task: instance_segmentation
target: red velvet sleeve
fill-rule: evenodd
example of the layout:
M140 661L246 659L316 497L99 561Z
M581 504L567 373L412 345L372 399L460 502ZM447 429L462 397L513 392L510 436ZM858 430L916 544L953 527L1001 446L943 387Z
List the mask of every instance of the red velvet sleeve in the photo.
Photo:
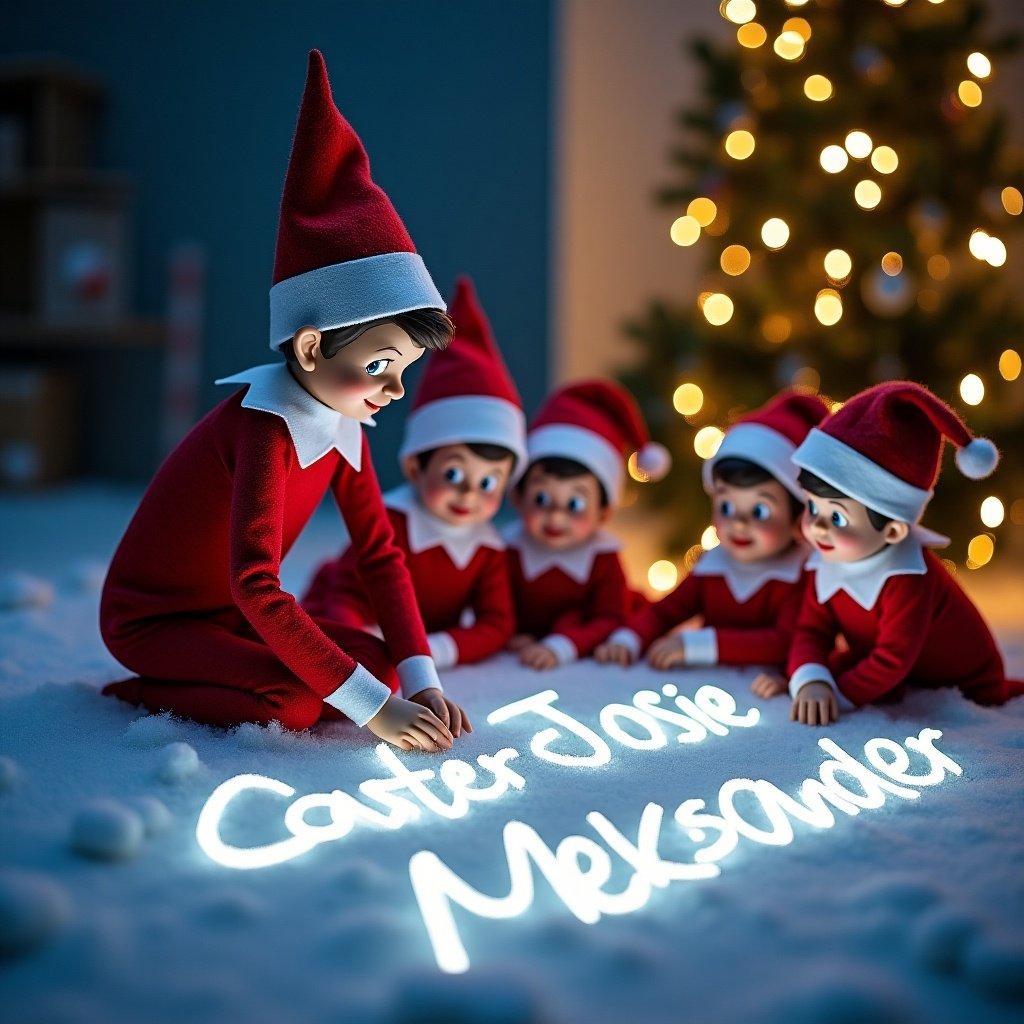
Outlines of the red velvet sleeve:
M587 610L581 619L577 609L566 611L556 620L550 632L566 636L573 644L580 658L589 656L597 646L605 640L612 631L625 623L629 597L629 590L617 553L599 555L595 559L588 591Z
M797 618L795 630L787 662L787 675L792 676L801 665L810 664L828 665L835 646L839 626L828 605L818 602L812 575L805 586Z
M506 552L487 550L488 556L482 571L477 578L470 602L475 618L473 626L447 630L458 648L458 664L469 664L478 662L502 650L514 632L515 620Z
M650 604L629 618L627 626L641 638L641 651L645 650L650 644L673 628L690 619L701 612L699 578L690 573L674 590L660 601Z
M787 661L803 596L803 580L796 584L778 588L781 592L774 623L770 626L755 628L729 628L715 627L718 655L718 664L729 665L761 665L785 668Z

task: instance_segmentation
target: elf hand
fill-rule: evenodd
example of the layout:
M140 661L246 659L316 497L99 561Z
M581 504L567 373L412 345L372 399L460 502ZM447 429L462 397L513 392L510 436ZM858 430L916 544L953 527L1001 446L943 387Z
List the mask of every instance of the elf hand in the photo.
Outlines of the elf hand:
M373 718L366 725L374 735L406 751L417 750L431 751L451 749L452 736L448 728L430 710L418 703L406 700L392 694Z
M646 659L653 669L665 670L685 661L685 648L682 634L672 634L661 638L652 643L647 652Z
M826 725L839 719L838 706L835 694L831 687L825 682L811 681L801 687L791 707L791 720L807 725Z
M431 711L442 723L448 727L453 737L458 738L463 731L472 733L472 727L467 715L460 706L447 699L441 691L434 687L422 690L409 699L413 702L419 704Z
M757 697L770 698L784 694L788 692L788 684L786 679L772 672L762 672L752 681L751 690Z
M595 649L593 655L594 660L600 663L613 663L625 666L631 665L633 661L633 655L629 648L622 644L610 642L604 642Z
M552 650L540 643L533 642L519 651L519 661L528 667L538 670L548 670L558 666L558 658Z
M535 643L536 639L533 635L522 633L513 636L508 642L507 649L512 652L518 652L530 644Z

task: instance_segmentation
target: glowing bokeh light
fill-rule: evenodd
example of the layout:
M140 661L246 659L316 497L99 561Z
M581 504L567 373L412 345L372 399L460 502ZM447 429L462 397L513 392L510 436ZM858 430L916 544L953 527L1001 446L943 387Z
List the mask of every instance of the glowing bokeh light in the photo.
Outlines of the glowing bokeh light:
M1002 502L997 496L989 496L981 503L980 512L980 518L983 525L989 528L995 528L1001 525L1005 517L1005 510Z
M777 250L785 246L789 239L790 231L788 224L782 218L769 218L761 227L761 237L766 247L772 250Z
M991 73L991 61L983 54L977 51L970 54L967 58L967 67L971 74L978 78L987 78Z
M1012 349L1007 349L1000 354L999 365L999 371L1002 377L1008 381L1014 381L1020 376L1022 368L1022 360L1020 354L1016 351Z
M968 545L967 567L971 569L981 568L991 560L994 554L994 541L988 534L980 534L972 538Z
M983 401L985 393L985 388L982 379L976 374L971 373L964 376L959 385L959 392L962 399L966 404L973 406L977 406Z
M846 168L849 162L849 158L845 149L838 145L833 144L825 147L821 152L819 158L820 165L828 173L834 174L839 173Z
M859 159L865 159L871 152L873 147L873 143L870 136L866 132L859 130L854 130L848 133L844 141L845 147L850 156Z
M712 293L705 301L703 305L703 314L710 324L720 326L729 322L734 312L734 306L730 297L722 293Z
M639 483L648 483L651 479L650 474L640 467L638 459L638 453L634 451L629 457L627 461L627 471L631 479Z
M1018 217L1024 210L1024 197L1018 188L1011 186L1006 186L1001 193L1001 199L1003 206L1007 213Z
M712 458L717 452L725 434L720 428L713 426L705 426L695 433L693 444L695 453L702 459Z
M701 548L705 551L710 551L720 544L716 529L713 525L709 525L702 533L700 541Z
M975 82L971 80L964 80L959 85L957 91L957 95L960 101L965 107L974 108L979 106L982 102L983 94L980 86Z
M1007 256L1007 251L1004 243L998 238L990 235L984 259L993 267L998 267L1005 264Z
M882 195L880 186L871 179L863 179L856 184L854 191L854 195L857 203L864 209L873 209L877 207L881 201Z
M834 89L830 80L825 76L819 74L815 74L808 77L804 83L804 92L808 99L818 102L826 101L832 97Z
M833 289L822 289L816 296L814 307L815 316L824 326L831 326L835 324L841 319L843 311L842 301L838 292Z
M982 229L975 229L971 234L968 245L969 250L974 257L982 261L986 260L990 237L987 232Z
M804 43L810 40L812 32L811 27L808 21L801 17L793 17L786 20L782 27L783 32L793 32L800 36Z
M694 219L700 226L705 228L712 223L717 214L717 205L710 199L706 197L696 197L688 204L686 214Z
M732 276L737 276L745 272L750 267L751 255L747 248L737 243L724 248L720 258L720 265L723 271Z
M700 225L693 217L686 215L676 219L671 226L670 231L671 240L678 246L689 246L695 243L700 235Z
M937 254L930 257L927 262L927 271L929 275L933 280L940 281L944 280L948 277L951 267L950 262L947 257Z
M761 328L762 336L771 344L778 345L783 343L790 337L792 330L792 322L790 318L782 314L768 314L761 320Z
M886 275L894 277L900 274L903 269L903 259L901 254L891 251L882 256L881 265L883 271Z
M849 254L841 249L833 249L828 252L824 259L824 269L829 278L835 281L845 280L852 273L852 260Z
M802 36L794 31L783 31L775 40L773 46L775 53L784 60L794 61L802 57L805 47L805 42Z
M894 149L888 146L878 146L871 154L870 162L873 168L878 172L882 174L888 174L892 173L897 169L899 162L898 157Z
M679 576L677 568L670 560L658 560L650 566L647 576L650 587L654 590L660 592L670 591L676 586Z
M747 159L754 151L756 143L752 133L744 129L739 129L732 132L726 137L724 145L728 155L734 159L741 160Z
M752 20L756 15L756 7L753 0L728 0L724 7L723 11L725 18L735 24L742 25Z
M692 416L699 412L703 405L704 397L702 389L697 385L691 382L685 382L677 387L673 395L673 406L678 413L685 416Z
M739 27L737 31L737 40L741 46L746 48L755 49L763 45L767 39L767 31L763 26L755 22L750 22Z

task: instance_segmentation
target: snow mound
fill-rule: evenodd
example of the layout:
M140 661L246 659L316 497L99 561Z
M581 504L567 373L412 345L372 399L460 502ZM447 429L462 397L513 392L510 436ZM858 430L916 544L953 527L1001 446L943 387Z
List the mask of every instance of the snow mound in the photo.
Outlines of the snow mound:
M194 748L187 743L179 741L170 743L161 751L157 771L158 776L162 781L170 784L183 782L197 773L201 763L199 757Z
M217 893L211 898L200 904L195 913L197 923L214 928L231 928L249 925L257 921L265 915L266 909L264 902L253 893L239 889L229 889Z
M0 755L0 793L6 793L12 791L17 783L20 774L20 770L16 762L8 756L4 755Z
M86 856L104 860L122 860L131 858L139 851L145 832L143 818L133 810L115 800L107 798L93 801L79 812L72 823L71 838L72 848L77 852Z
M157 798L149 795L143 795L135 798L130 801L131 808L138 813L142 821L145 833L148 838L154 836L168 829L173 821L173 816L164 803Z
M910 947L915 956L924 966L941 973L955 973L962 968L966 945L971 941L977 931L977 924L970 916L958 910L945 907L937 907L924 914L915 922L910 931Z
M782 1002L786 1005L773 1008L772 1020L784 1021L788 1024L863 1024L869 1020L872 1024L909 1024L920 1020L903 994L885 977L864 969L862 965L851 961L840 967L834 965L818 975L813 982L803 985Z
M865 909L874 909L883 908L893 914L910 916L915 915L941 901L943 897L941 891L935 886L910 877L891 875L880 877L858 886L853 887L847 895L848 900Z
M47 876L27 870L2 867L0 871L0 957L15 956L24 954L45 943L64 927L71 917L72 903L65 889Z
M54 588L50 583L29 574L15 571L0 576L0 610L8 611L23 608L47 608L52 604L55 594Z
M967 944L964 967L967 979L982 992L998 997L1010 998L1016 1001L1024 1001L1024 943L979 933Z
M175 741L181 734L182 728L181 723L169 714L149 715L143 713L143 716L131 722L125 729L125 739L130 746L141 748L151 748L160 747Z
M399 986L389 1020L399 1024L519 1024L550 1024L550 1017L543 1011L539 997L522 977L481 971L472 975L418 975L407 978Z

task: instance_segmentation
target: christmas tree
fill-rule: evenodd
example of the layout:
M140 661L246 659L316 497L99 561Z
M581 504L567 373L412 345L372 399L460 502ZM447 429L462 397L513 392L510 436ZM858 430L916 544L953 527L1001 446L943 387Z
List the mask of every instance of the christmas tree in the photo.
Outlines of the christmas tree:
M653 504L672 507L673 532L668 541L675 564L686 569L714 540L706 503L693 500L701 459L713 454L731 420L788 386L816 391L834 405L872 383L889 379L919 380L958 410L975 433L992 438L1003 451L1003 465L991 480L976 485L947 472L925 517L928 525L953 537L948 558L975 568L991 559L1004 517L1024 522L1021 476L1024 441L1024 381L1020 380L1023 318L1020 291L1005 268L1009 240L1021 224L1023 158L1006 143L1006 117L989 95L995 63L1018 49L1017 38L987 33L983 3L970 0L727 0L720 12L735 28L735 42L720 46L702 39L691 44L705 83L698 103L679 112L680 143L673 155L671 180L657 197L669 209L665 259L673 258L672 245L702 247L704 271L627 326L640 358L623 381L639 398L656 437L671 448L676 466L667 481L642 492Z

